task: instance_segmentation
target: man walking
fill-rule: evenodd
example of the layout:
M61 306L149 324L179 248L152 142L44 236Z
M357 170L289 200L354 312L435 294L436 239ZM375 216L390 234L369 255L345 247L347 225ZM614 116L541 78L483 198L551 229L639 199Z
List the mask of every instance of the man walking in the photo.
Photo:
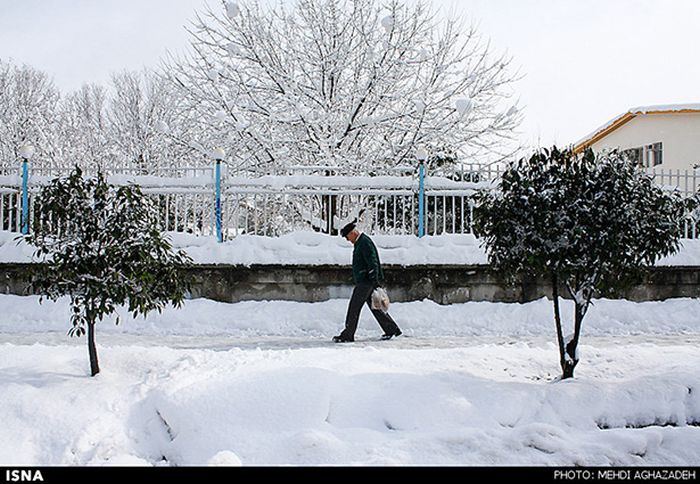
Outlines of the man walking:
M333 341L337 343L353 342L362 306L366 303L370 308L374 316L384 332L381 339L388 340L395 336L400 336L402 332L389 314L379 310L372 309L371 302L371 294L383 281L383 274L376 246L368 236L357 229L354 221L341 229L341 235L354 245L352 264L353 281L355 285L348 307L345 324L345 328L340 335L334 337Z

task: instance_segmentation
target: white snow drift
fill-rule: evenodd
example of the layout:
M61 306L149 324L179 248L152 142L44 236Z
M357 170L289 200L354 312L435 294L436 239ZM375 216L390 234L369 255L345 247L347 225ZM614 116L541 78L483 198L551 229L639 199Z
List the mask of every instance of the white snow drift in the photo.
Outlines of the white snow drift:
M313 304L274 302L224 304L203 300L187 301L183 308L137 320L127 319L118 327L107 321L100 323L97 335L103 373L90 379L84 339L68 339L68 301L39 304L36 297L0 296L0 456L0 465L485 465L700 465L700 349L700 326L697 321L700 301L684 299L653 303L597 300L586 321L576 379L556 382L559 372L550 305L545 299L524 305L479 303L439 306L429 301L394 304L391 311L408 336L385 342L375 341L381 331L367 313L362 316L357 344L333 345L328 339L340 329L347 300Z
M310 232L295 232L279 237L271 237L244 235L221 244L217 243L215 238L178 233L168 233L175 247L184 249L193 259L196 264L229 264L252 265L257 264L320 265L331 264L350 265L352 256L352 245L338 236L331 236ZM478 239L469 234L427 236L421 239L411 235L371 235L379 249L382 263L401 265L453 265L458 264L469 265L488 264L487 256ZM0 232L0 262L32 262L33 248L17 239L18 233ZM657 265L672 266L700 266L700 240L684 240L678 254L661 259Z

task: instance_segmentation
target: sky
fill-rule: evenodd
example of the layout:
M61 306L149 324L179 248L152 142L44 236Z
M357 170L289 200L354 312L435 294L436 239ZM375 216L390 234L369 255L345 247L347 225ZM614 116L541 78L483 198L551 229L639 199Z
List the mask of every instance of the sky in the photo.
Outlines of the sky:
M431 4L447 14L454 12L475 25L496 53L507 52L523 77L513 88L526 116L520 129L523 142L535 146L563 145L574 143L606 122L633 107L660 104L700 102L700 56L692 47L697 45L700 20L700 0L431 0ZM183 52L189 41L184 27L206 3L200 0L0 0L0 59L31 65L48 73L63 91L76 89L86 82L107 83L111 72L157 66L166 51Z

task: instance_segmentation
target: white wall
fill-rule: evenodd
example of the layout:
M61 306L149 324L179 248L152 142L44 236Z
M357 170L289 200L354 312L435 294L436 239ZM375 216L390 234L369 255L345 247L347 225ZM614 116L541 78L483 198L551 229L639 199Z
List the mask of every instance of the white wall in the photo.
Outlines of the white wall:
M592 145L595 152L607 148L618 148L623 149L634 148L659 142L663 142L663 163L654 168L661 169L672 169L691 170L695 164L700 164L700 113L680 113L676 114L657 114L639 115L607 136Z

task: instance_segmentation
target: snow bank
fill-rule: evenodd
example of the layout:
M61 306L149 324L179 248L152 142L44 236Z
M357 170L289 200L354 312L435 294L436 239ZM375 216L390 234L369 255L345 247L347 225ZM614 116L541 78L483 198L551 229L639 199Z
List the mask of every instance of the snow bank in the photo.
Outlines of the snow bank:
M285 301L222 303L204 299L187 300L179 310L168 306L162 313L152 312L145 318L133 319L124 308L119 309L121 324L117 327L113 320L100 323L98 333L156 336L224 336L240 338L263 337L306 337L329 338L342 328L350 294L348 298L317 303L304 303ZM552 304L545 298L525 304L474 302L442 306L428 300L424 301L392 304L390 312L406 335L425 338L458 337L552 337L554 331ZM623 300L595 300L585 319L584 336L687 335L700 335L700 299L687 299L636 303ZM38 334L57 333L62 337L69 328L70 311L67 297L55 302L46 300L40 305L38 296L0 295L0 334ZM378 336L379 328L369 311L361 312L358 337ZM566 322L572 320L573 302L561 301L561 310Z
M244 235L219 245L213 237L200 237L189 234L168 233L175 247L185 249L197 264L232 264L251 265L255 264L320 265L333 264L350 265L352 257L352 245L340 237L329 236L311 232L295 232L279 237L271 237ZM480 241L471 234L457 235L428 236L421 239L408 235L373 235L372 238L378 246L382 263L401 265L476 265L489 263L486 252L480 245ZM16 233L0 232L0 262L31 262L33 249L23 242L18 243ZM678 254L660 260L657 265L666 266L700 266L700 240L685 240Z
M353 246L344 239L310 232L296 232L276 238L259 236L243 235L219 245L214 239L198 237L185 234L170 234L175 246L184 248L197 264L286 264L290 265L303 264L319 265L330 264L348 265L351 263ZM378 247L382 264L414 265L429 264L487 264L487 259L476 238L471 235L456 235L430 236L422 239L412 236L395 236L377 235L372 237Z
M697 373L700 357L696 347L632 345L621 348L583 348L590 354L580 366L577 379L551 384L550 380L557 371L554 345L482 345L464 348L400 350L385 346L245 351L177 350L159 347L101 347L102 373L92 380L87 375L86 351L82 346L0 345L0 422L0 466L60 465L554 465L558 466L699 465L700 457L700 377ZM607 375L612 364L624 377L610 379ZM651 363L640 370L639 362Z
M679 252L673 255L661 259L657 262L656 266L695 266L700 265L700 240L683 240Z
M362 315L357 344L333 345L328 339L341 328L348 300L319 303L273 302L218 303L202 299L186 301L183 308L134 320L124 314L120 327L107 320L98 325L97 340L102 373L90 379L85 339L65 336L70 323L67 299L39 304L37 296L0 296L0 466L84 465L173 466L202 465L397 465L700 466L700 332L698 299L638 303L597 299L585 320L576 379L560 382L550 303L544 299L526 304L474 303L441 306L429 301L394 304L391 311L407 336L378 343L380 329L365 310ZM569 316L573 309L567 301L561 310Z
M31 262L34 248L23 241L20 234L6 231L0 231L0 262L14 262L27 263Z

